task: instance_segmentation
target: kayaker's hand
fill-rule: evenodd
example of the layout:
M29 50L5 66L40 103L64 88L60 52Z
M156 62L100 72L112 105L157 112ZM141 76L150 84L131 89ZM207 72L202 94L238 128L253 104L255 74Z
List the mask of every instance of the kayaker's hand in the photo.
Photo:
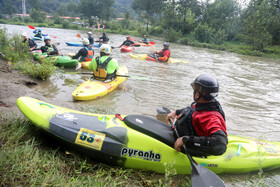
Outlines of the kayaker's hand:
M181 147L182 147L184 143L183 142L183 137L181 137L177 139L174 145L175 150L179 152L181 152Z
M173 122L176 117L176 111L174 111L170 113L166 116L166 119L167 123L170 118Z

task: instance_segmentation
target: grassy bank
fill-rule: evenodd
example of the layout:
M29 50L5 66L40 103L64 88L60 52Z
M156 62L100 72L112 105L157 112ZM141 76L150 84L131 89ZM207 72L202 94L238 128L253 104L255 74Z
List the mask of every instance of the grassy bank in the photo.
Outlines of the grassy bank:
M120 167L97 163L71 151L64 147L59 147L59 144L39 130L27 120L12 116L6 117L0 116L3 122L0 126L0 135L2 144L0 158L0 186L16 186L20 185L27 186L33 185L68 186L124 186L128 185L145 186L169 186L173 185L190 186L190 182L186 176L181 175L177 176L169 170L164 176L151 172L128 169Z
M24 74L25 74L33 78L44 80L51 76L55 71L55 66L50 62L45 63L41 64L38 64L40 63L32 61L33 57L29 50L28 42L23 43L22 40L23 40L21 36L17 35L15 35L11 38L9 38L6 29L0 29L0 46L1 58L2 58L7 61L7 63L11 64L13 68L18 70Z

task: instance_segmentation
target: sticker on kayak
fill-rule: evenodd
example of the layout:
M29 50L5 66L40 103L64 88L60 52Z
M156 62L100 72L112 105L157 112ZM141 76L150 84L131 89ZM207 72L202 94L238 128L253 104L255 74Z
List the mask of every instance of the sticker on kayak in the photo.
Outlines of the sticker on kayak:
M76 138L75 143L81 145L92 148L97 150L101 150L103 143L104 140L106 135L102 133L101 133L91 130L83 128L81 128Z
M78 118L76 118L73 114L67 113L63 113L61 114L55 114L55 117L58 118L69 121L75 123L74 119L75 120L78 120Z
M127 155L128 157L132 157L141 159L151 161L160 162L161 160L161 155L158 153L154 153L152 150L148 151L143 151L141 150L128 148L124 147L121 151L121 156L123 156Z

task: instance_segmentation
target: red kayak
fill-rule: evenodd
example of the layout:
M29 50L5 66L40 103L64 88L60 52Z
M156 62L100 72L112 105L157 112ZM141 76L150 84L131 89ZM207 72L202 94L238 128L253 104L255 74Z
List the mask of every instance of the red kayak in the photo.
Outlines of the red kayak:
M130 52L134 50L134 48L130 46L124 46L121 48L121 52Z

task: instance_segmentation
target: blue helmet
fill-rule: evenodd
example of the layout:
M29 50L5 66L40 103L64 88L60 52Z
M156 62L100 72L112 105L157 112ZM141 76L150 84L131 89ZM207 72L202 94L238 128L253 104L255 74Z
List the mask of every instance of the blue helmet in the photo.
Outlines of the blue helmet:
M38 29L38 32L41 32L41 29Z

